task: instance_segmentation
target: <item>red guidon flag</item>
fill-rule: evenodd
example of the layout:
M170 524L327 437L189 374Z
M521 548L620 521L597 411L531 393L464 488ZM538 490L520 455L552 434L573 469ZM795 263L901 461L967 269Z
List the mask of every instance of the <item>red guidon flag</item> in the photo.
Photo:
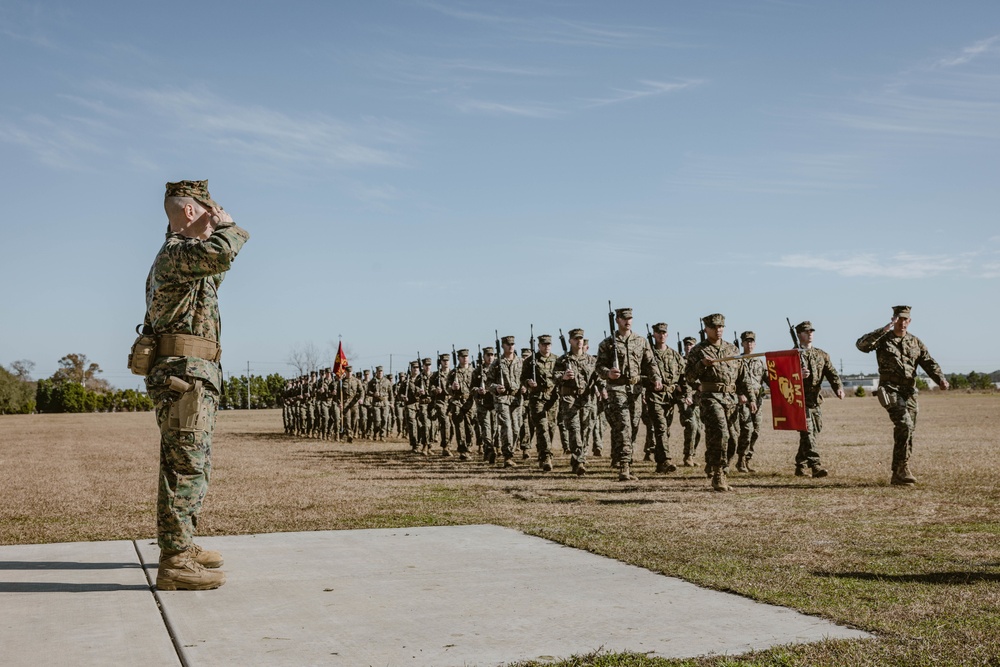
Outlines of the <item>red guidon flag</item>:
M774 430L793 430L804 431L808 430L804 400L801 361L798 350L792 350L765 353L771 395L772 421Z
M338 342L338 349L333 366L333 372L336 377L341 378L347 374L346 368L349 363L343 350L342 342Z

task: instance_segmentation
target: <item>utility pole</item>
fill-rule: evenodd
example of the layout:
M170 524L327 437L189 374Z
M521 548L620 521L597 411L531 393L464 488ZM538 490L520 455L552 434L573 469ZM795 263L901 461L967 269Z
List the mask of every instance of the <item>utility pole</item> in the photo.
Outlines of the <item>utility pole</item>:
M247 409L249 410L251 407L251 403L250 380L250 363L248 360L247 365Z

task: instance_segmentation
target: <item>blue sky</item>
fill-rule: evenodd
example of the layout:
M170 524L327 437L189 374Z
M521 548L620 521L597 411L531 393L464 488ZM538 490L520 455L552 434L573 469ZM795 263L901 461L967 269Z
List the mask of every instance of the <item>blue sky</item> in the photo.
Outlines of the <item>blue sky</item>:
M39 2L0 1L0 149L3 251L0 266L0 365L29 358L38 377L50 376L65 353L85 352L119 388L139 384L124 365L144 308L143 281L166 228L161 201L165 181L208 178L213 196L253 235L221 289L225 370L291 374L290 351L311 343L329 360L341 335L358 366L403 362L417 353L492 343L495 328L526 343L531 322L539 334L583 326L595 343L607 327L606 302L634 307L637 328L660 321L687 336L706 313L724 312L730 330L755 329L760 350L790 347L784 317L814 322L817 342L847 372L875 371L875 359L854 349L855 338L887 321L895 304L913 305L913 327L948 373L1000 369L1000 345L969 345L967 331L999 332L1000 240L997 175L1000 168L1000 2L603 2L540 0L529 2L67 2Z

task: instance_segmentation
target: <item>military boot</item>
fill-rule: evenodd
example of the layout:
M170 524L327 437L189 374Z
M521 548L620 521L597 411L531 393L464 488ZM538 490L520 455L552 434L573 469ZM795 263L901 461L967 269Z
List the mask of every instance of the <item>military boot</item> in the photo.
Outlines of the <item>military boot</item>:
M806 468L805 464L796 464L795 472L795 476L805 476L805 468Z
M552 457L547 455L540 463L540 467L543 472L550 472L553 468Z
M683 460L683 466L686 467L694 467L695 465L693 458L692 456L686 455Z
M578 463L574 471L578 476L582 476L586 474L586 468L584 463Z
M736 471L744 473L748 471L745 459L742 455L738 459L736 466Z
M816 478L820 478L828 476L829 472L824 468L819 464L811 466L811 471L812 477Z
M712 478L712 487L714 491L723 492L731 491L732 489L728 484L726 474L721 466L719 466L714 468Z
M466 452L462 452L459 456L459 461L463 461L463 462L471 460L471 456L467 453Z
M918 481L916 479L910 472L907 464L902 464L894 471L891 480L891 485L904 485L908 486L913 485Z
M745 473L746 472L750 473L754 473L758 471L751 465L751 458L747 457L744 460Z
M161 552L156 581L157 589L163 591L186 590L208 590L217 588L225 583L225 574L221 570L209 569L200 564L194 557L191 549L177 553Z
M639 478L631 472L631 468L629 463L625 462L626 463L622 463L619 469L618 481L638 481Z
M194 543L189 551L194 559L203 567L212 569L221 567L223 564L223 559L220 553L216 551L204 549Z

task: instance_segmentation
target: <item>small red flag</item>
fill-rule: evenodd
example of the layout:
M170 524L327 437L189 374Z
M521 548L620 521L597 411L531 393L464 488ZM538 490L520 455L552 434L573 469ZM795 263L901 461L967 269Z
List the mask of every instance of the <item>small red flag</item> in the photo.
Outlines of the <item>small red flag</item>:
M808 430L804 400L804 389L802 379L801 359L798 350L792 350L765 353L771 396L773 430L793 430L804 431Z
M338 343L338 349L333 366L333 372L336 377L341 378L347 374L346 368L349 363L343 350L342 341Z

